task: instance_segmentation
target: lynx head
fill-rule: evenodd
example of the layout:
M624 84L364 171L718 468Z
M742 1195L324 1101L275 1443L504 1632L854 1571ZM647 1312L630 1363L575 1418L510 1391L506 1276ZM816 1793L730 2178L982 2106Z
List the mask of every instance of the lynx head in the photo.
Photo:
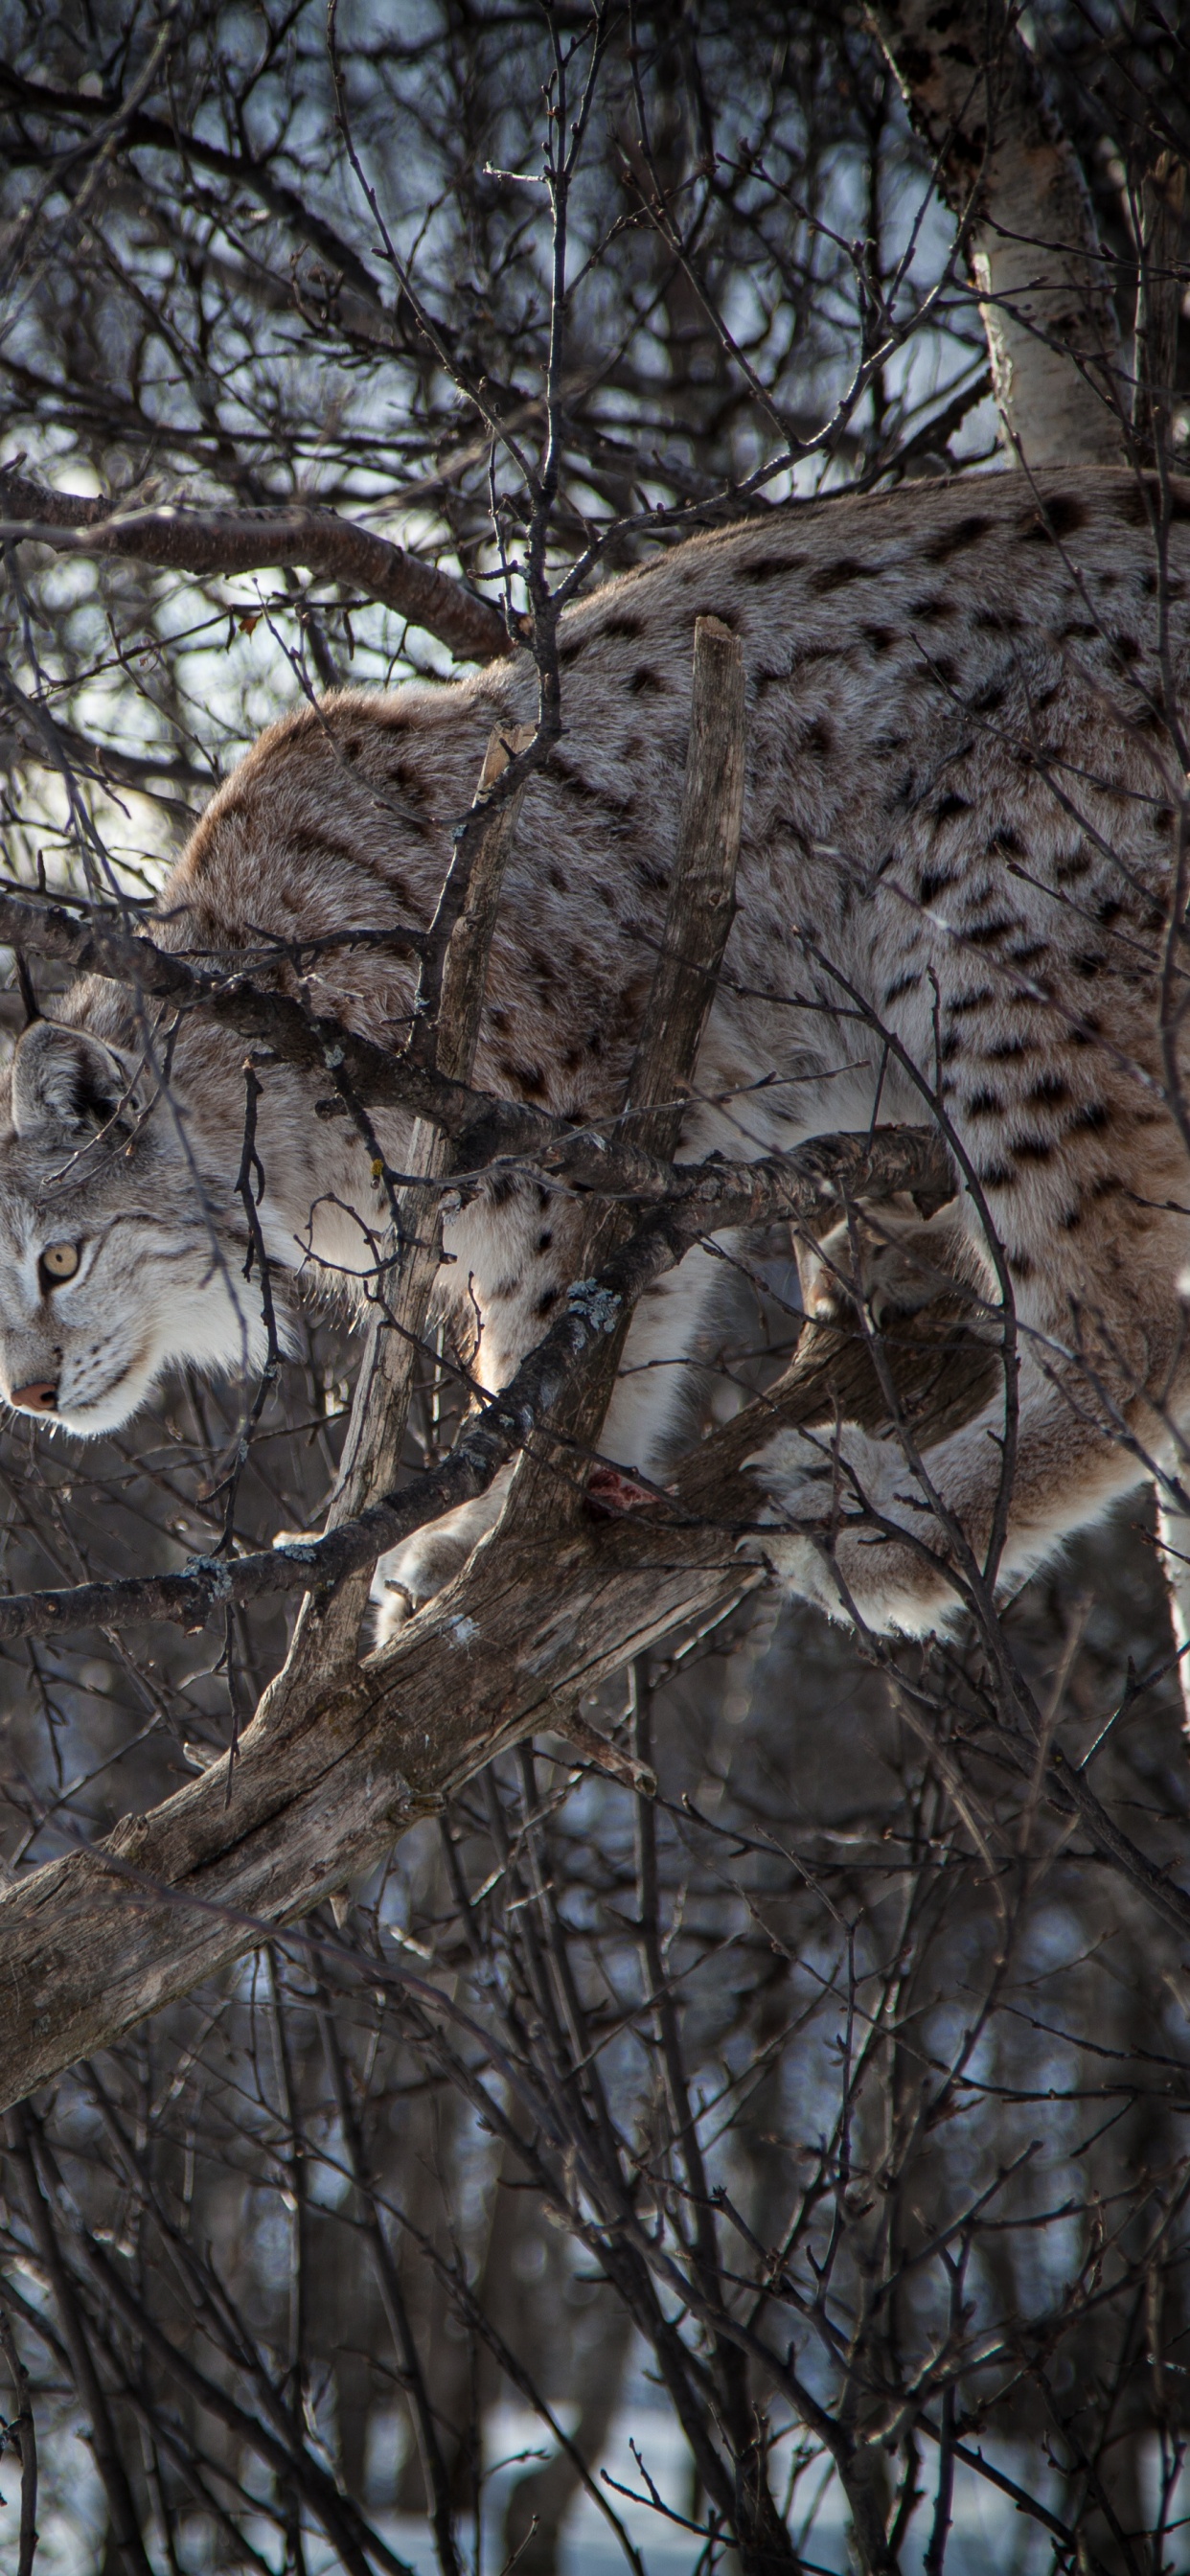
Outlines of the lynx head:
M0 1084L0 1393L10 1404L89 1437L117 1428L135 1411L170 1362L184 1359L200 1368L254 1365L264 1356L259 1296L244 1284L244 1225L232 1189L201 1180L175 1106L132 1054L77 1028L41 1019L23 1034Z

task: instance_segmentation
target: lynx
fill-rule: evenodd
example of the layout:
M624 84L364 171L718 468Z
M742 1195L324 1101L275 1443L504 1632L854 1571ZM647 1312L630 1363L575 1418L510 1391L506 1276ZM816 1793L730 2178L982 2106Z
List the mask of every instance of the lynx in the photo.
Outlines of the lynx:
M711 611L742 639L749 687L748 787L736 917L683 1136L683 1153L753 1156L820 1132L945 1114L957 1180L947 1227L989 1308L1016 1307L1019 1409L1001 1577L1012 1582L1154 1466L1174 1474L1190 1397L1181 1297L1190 1269L1190 1171L1158 1025L1164 936L1187 759L1174 702L1190 694L1190 485L1155 534L1160 495L1124 474L1003 474L786 508L692 540L575 605L562 625L564 733L526 793L491 958L476 1082L578 1121L617 1111L661 934L686 747L694 618ZM260 1360L262 1331L236 1183L244 1124L243 1042L190 1016L155 1071L129 991L90 979L16 1045L0 1146L0 1369L9 1402L86 1437L123 1424L172 1362L233 1370ZM531 718L537 685L527 657L448 685L335 695L272 726L215 796L163 891L154 935L189 956L261 956L269 944L427 920L493 724ZM859 1433L777 1436L755 1464L765 1552L793 1591L879 1626L922 1633L953 1608L956 1551L987 1548L1005 1466L1005 1413L1002 1402L913 1465L901 1445ZM368 1279L385 1213L368 1155L348 1122L319 1120L310 1082L280 1062L266 1071L258 1114L265 1243L278 1274L333 1287ZM480 1384L497 1389L542 1333L575 1275L577 1211L562 1191L501 1177L445 1226L442 1307L471 1332ZM686 1421L684 1389L709 1327L721 1262L698 1249L637 1313L603 1439L606 1457L663 1480ZM409 959L379 943L322 951L302 986L311 1005L396 1048L404 1041L412 992ZM498 1493L415 1539L385 1567L391 1625L446 1580L500 1509ZM409 1137L397 1115L377 1121L385 1151L401 1167Z

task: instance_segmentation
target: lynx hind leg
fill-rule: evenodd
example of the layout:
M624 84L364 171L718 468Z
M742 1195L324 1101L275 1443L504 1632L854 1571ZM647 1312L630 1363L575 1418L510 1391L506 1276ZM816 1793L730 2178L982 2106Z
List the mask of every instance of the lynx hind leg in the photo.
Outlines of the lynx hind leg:
M754 1543L791 1592L847 1624L853 1615L873 1630L926 1636L964 1608L964 1570L982 1568L999 1502L1004 1446L1004 1408L999 1402L924 1456L919 1474L895 1439L876 1440L854 1425L780 1434L750 1463L769 1499L762 1515L773 1531ZM1072 1407L1034 1379L1023 1394L1006 1542L997 1569L998 1588L1011 1588L1028 1578L1064 1538L1097 1519L1112 1502L1139 1483L1146 1470L1124 1444L1078 1418ZM952 1533L956 1524L965 1545L957 1548Z
M915 1461L897 1438L875 1439L854 1425L779 1434L751 1463L768 1498L764 1513L775 1533L760 1548L789 1588L839 1620L855 1614L871 1628L923 1635L960 1611L964 1571L981 1570L1001 1506L1006 1427L1002 1392L977 1417ZM1163 1408L1184 1412L1189 1371L1174 1280L1175 1266L1166 1244L1165 1257L1126 1275L1106 1265L1086 1279L1078 1316L1081 1356L1069 1356L1073 1313L1061 1283L1042 1271L1017 1298L1021 1356L1016 1454L997 1578L1001 1591L1023 1582L1067 1536L1088 1525L1145 1477L1146 1459L1165 1447L1168 1434L1146 1399L1145 1388L1161 1388ZM1175 1616L1190 1610L1190 1580L1184 1580Z

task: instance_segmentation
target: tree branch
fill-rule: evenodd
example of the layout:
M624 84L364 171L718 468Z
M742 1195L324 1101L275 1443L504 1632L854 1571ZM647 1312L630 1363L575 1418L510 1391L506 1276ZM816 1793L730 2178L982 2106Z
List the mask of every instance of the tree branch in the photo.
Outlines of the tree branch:
M268 567L305 566L318 577L358 590L436 636L459 659L489 661L517 650L498 611L456 579L387 540L323 508L299 503L268 510L187 507L172 504L113 510L108 502L54 491L15 469L0 472L0 542L37 543L61 552L131 559L200 576L230 576Z

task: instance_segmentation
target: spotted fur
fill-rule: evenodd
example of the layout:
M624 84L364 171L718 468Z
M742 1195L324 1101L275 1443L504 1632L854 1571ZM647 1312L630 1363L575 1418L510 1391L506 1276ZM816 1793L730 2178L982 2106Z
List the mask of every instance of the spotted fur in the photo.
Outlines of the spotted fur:
M683 1149L749 1155L821 1130L924 1115L939 1084L965 1189L962 1218L992 1297L1001 1294L983 1227L993 1228L1022 1330L1021 1433L1003 1568L1015 1576L1125 1487L1189 1405L1178 1282L1190 1267L1189 1177L1156 1035L1156 985L1183 767L1168 700L1190 696L1190 487L1178 486L1162 552L1150 521L1156 497L1127 476L1091 472L1029 481L1009 473L784 511L691 541L570 610L562 626L565 731L526 796L492 954L476 1081L573 1118L609 1114L620 1102L664 915L686 745L694 617L712 611L742 638L749 680L748 788L736 918ZM62 1029L31 1031L18 1048L0 1164L0 1363L6 1392L52 1382L60 1420L84 1434L123 1422L171 1361L226 1367L260 1356L258 1292L244 1284L244 1223L235 1191L245 1105L240 1041L193 1019L178 1034L165 1097L151 1078L129 995L91 980L68 997ZM426 921L493 722L531 717L535 682L524 661L446 686L336 695L271 727L213 800L163 894L157 936L182 950L259 957L266 942ZM803 1523L834 1531L834 1568L865 1618L921 1628L953 1598L946 1571L914 1545L938 1535L899 1448L848 1438L829 1455L789 1438L760 1465L774 1523L769 1549L793 1586L837 1607L836 1575ZM367 1273L381 1210L364 1152L345 1123L318 1120L309 1083L279 1064L261 1075L262 1222L278 1268L333 1283ZM573 1273L574 1215L565 1199L528 1184L493 1188L447 1227L443 1301L478 1320L478 1374L497 1387L536 1339ZM610 1455L655 1476L680 1433L682 1372L707 1324L715 1264L697 1252L637 1317L606 1433ZM305 981L312 1004L399 1046L411 1001L408 957L372 948L324 953ZM930 1455L932 1487L978 1553L992 1528L1004 1421L988 1416ZM489 1503L402 1553L396 1602L420 1598L492 1516ZM77 1276L47 1289L38 1256L61 1238L83 1246ZM409 1137L394 1117L382 1139L399 1166ZM1077 1389L1076 1349L1093 1359L1096 1392ZM885 1528L855 1519L862 1492Z

